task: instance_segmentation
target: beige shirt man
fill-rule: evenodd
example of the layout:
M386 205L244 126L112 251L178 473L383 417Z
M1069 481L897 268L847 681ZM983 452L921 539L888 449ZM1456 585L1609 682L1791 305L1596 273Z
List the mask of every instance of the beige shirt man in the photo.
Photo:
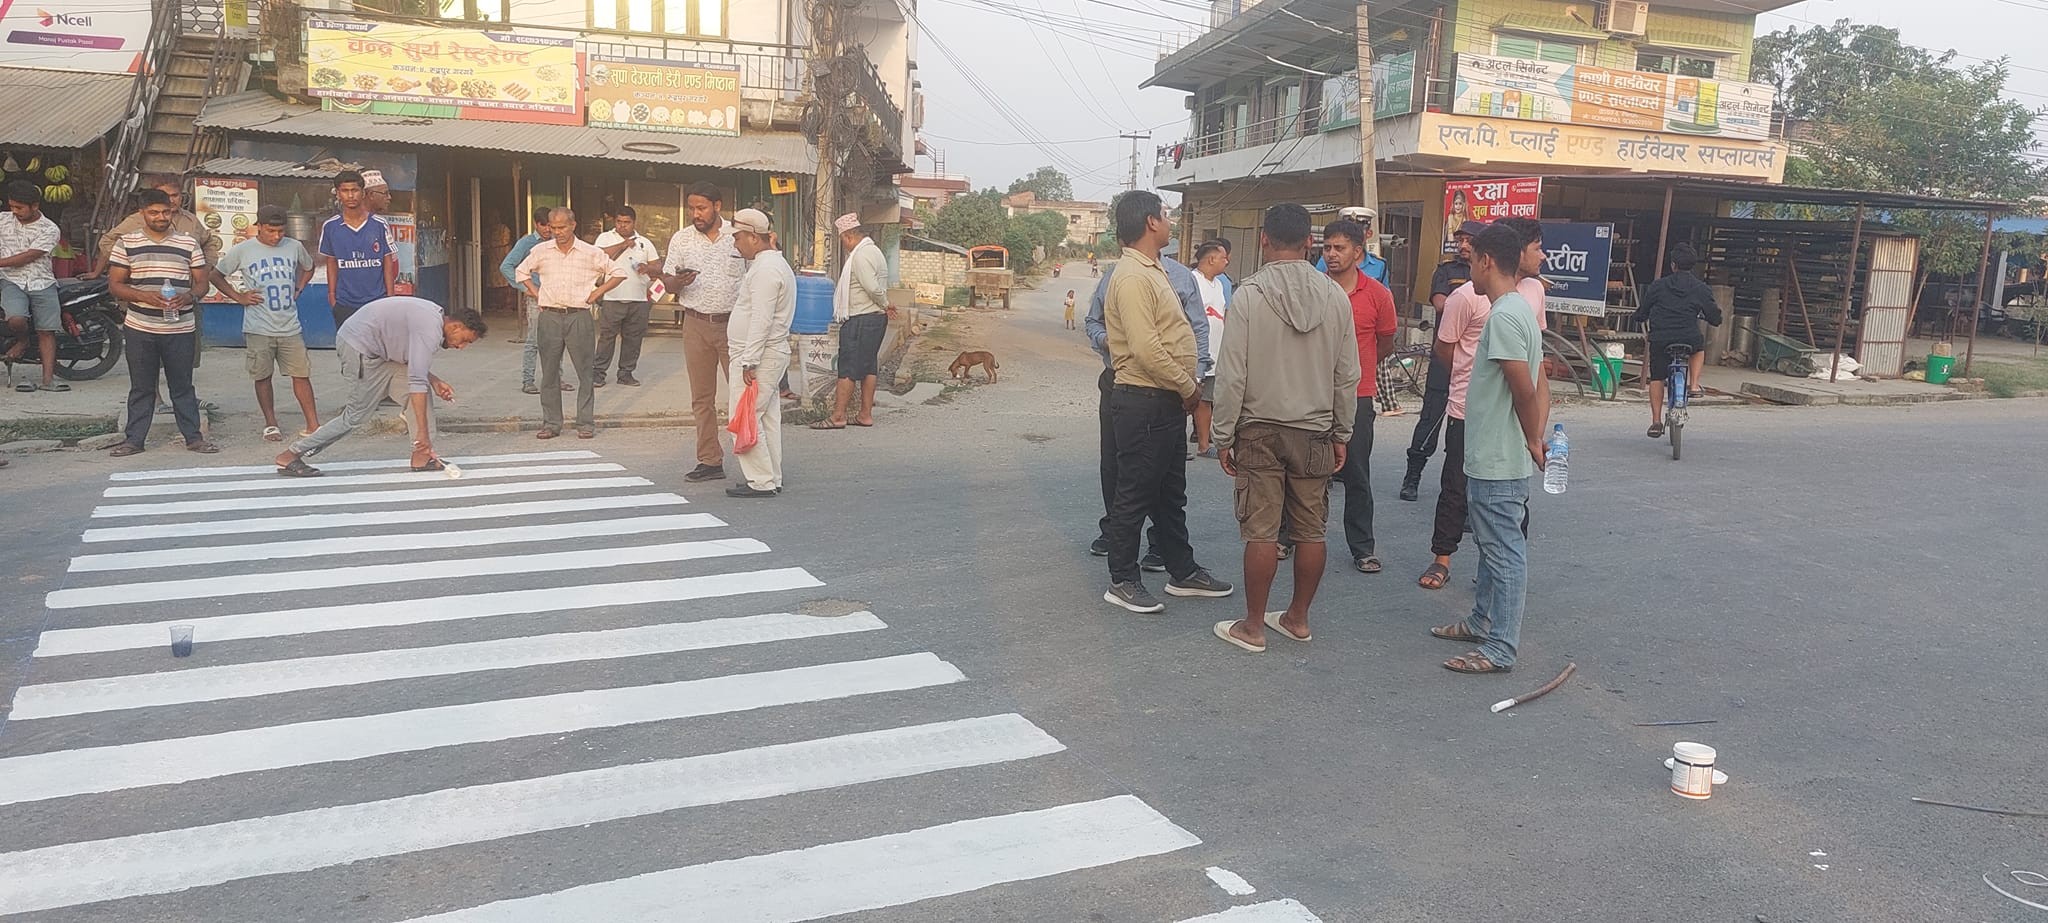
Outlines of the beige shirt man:
M1106 296L1104 321L1117 384L1173 391L1185 399L1198 391L1196 346L1193 331L1160 263L1133 248L1125 247Z
M596 307L594 293L609 279L625 279L625 271L593 244L576 239L566 252L557 242L545 241L536 246L515 271L515 277L522 287L537 276L538 304L544 308L563 308L592 309Z

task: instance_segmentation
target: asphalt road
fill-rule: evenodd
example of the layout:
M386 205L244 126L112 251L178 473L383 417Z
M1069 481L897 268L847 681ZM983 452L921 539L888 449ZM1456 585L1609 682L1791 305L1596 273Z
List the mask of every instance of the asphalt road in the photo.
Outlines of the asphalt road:
M108 480L115 472L264 463L261 446L231 445L222 457L30 455L6 471L14 518L0 567L0 705L0 918L45 921L403 921L479 908L451 919L848 920L1175 921L1290 899L1323 920L2028 920L2043 914L1996 894L1981 877L2041 902L2009 870L2048 871L2043 822L1909 804L1910 796L2048 810L2040 763L2040 603L2046 403L2009 401L1892 409L1696 411L1684 462L1671 463L1635 408L1572 407L1573 490L1537 499L1523 665L1510 677L1455 677L1437 664L1459 650L1424 634L1471 605L1467 548L1446 591L1421 591L1430 506L1392 498L1408 417L1381 422L1380 576L1331 572L1316 607L1316 641L1246 656L1208 634L1241 600L1172 600L1163 616L1135 617L1100 602L1105 569L1084 551L1098 514L1092 359L1057 310L1068 279L959 335L1001 356L1003 381L846 432L788 434L788 493L776 500L732 501L715 485L685 485L686 442L672 431L614 431L566 446L515 435L448 436L455 456L589 450L598 457L477 462L461 482L408 477L267 487L267 474ZM1225 479L1197 461L1190 505L1199 558L1227 580L1240 573ZM1730 781L1705 803L1673 797L1660 761L1685 738L1717 746ZM1579 675L1549 699L1497 716L1488 704L1544 682L1570 661ZM399 458L398 438L364 436L323 461ZM510 494L394 497L395 491L515 487L582 482ZM197 652L170 657L169 623L199 625ZM1258 892L1232 897L1203 874L1211 866L1242 875ZM1311 919L1271 903L1249 921ZM1715 720L1684 729L1635 727L1658 720Z

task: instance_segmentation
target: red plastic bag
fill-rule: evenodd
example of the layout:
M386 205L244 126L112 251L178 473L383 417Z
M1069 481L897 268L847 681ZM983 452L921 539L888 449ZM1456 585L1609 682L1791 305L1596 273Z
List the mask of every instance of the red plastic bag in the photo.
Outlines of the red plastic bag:
M758 380L746 384L734 406L727 429L734 436L734 453L746 453L760 440L755 408L758 395Z

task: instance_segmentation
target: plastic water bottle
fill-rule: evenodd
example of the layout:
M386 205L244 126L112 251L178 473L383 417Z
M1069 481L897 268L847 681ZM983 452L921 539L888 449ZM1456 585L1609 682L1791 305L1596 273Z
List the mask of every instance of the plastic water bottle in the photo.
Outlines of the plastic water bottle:
M1558 494L1566 492L1568 485L1568 438L1562 423L1555 424L1547 447L1544 474L1544 488L1547 493Z
M170 280L166 279L161 284L159 294L167 303L178 296L179 292ZM165 317L168 322L176 322L179 318L178 308L174 306L166 309Z

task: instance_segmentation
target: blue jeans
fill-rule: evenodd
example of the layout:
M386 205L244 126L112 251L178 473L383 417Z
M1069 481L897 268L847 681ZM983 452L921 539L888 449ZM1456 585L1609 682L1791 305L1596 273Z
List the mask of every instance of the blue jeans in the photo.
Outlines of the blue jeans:
M1494 665L1513 666L1525 607L1527 579L1527 538L1522 529L1528 515L1531 479L1499 480L1467 478L1468 514L1479 555L1474 609L1466 624L1467 631L1484 638L1478 648Z

